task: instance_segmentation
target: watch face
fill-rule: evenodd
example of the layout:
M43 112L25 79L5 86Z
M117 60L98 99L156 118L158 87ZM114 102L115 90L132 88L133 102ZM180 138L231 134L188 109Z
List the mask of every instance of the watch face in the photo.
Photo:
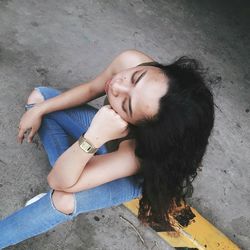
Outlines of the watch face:
M91 148L91 145L85 141L83 141L80 146L84 151L89 152Z

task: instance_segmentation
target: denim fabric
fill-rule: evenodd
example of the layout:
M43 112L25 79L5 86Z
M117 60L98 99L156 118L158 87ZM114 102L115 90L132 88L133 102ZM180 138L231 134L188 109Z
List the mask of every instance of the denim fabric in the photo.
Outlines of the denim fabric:
M0 249L13 245L30 238L48 231L61 223L71 220L77 216L78 214L104 208L112 207L141 196L142 192L142 185L143 179L141 175L137 174L132 176L121 178L90 189L74 193L74 211L70 214L65 214L55 208L52 199L53 189L51 189L39 200L25 207L21 208L8 216L0 220ZM98 110L90 105L84 103L84 105L60 111L52 112L43 116L41 125L38 131L38 135L47 154L51 167L52 167L59 156L79 138L81 134L87 130L94 116ZM46 100L62 93L59 90L49 87L40 86L35 88L42 94ZM103 154L108 153L107 149L104 144L95 154ZM26 110L32 108L35 104L24 105Z

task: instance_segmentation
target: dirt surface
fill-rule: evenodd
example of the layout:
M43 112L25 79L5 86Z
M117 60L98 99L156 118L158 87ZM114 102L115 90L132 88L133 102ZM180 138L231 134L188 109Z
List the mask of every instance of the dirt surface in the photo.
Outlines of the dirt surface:
M0 0L0 112L1 116L0 127L0 201L0 218L3 218L23 206L26 201L36 195L49 189L46 180L50 167L46 154L37 137L31 145L25 141L22 145L16 143L17 128L27 97L35 86L50 86L64 90L88 81L94 77L106 67L117 54L126 49L138 49L148 54L159 62L168 63L180 56L187 55L199 59L210 72L210 81L214 93L216 108L216 116L215 125L203 164L203 169L195 180L193 197L189 200L190 204L243 249L249 249L250 245L250 187L249 183L250 175L250 116L249 31L249 1L243 1L186 1L154 0L104 1L76 0L68 1ZM73 221L60 225L51 231L21 243L8 249L113 249L171 249L153 231L140 227L136 218L121 205L120 206L80 215ZM144 238L147 246L143 245L135 232L119 218L120 214L132 221ZM103 103L103 97L90 103L99 108Z

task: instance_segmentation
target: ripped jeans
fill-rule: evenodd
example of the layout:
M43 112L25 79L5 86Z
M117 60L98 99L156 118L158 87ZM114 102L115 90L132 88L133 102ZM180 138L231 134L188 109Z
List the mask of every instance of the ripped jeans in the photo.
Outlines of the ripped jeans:
M56 209L52 201L52 195L54 190L50 189L44 196L35 202L25 207L23 207L6 217L0 220L0 249L13 245L37 235L44 233L64 222L71 220L81 213L110 207L122 204L122 203L139 197L142 193L142 185L143 179L141 175L137 174L132 176L122 178L79 192L73 193L74 199L74 211L70 214L66 214ZM44 149L47 153L49 162L52 167L59 156L79 138L81 134L87 130L94 116L98 110L90 105L84 103L84 105L60 111L56 111L44 115L38 133ZM48 99L60 94L59 90L49 87L40 86L35 88L43 95L44 99ZM107 149L104 144L95 154L103 154L107 153ZM36 104L25 105L26 110Z

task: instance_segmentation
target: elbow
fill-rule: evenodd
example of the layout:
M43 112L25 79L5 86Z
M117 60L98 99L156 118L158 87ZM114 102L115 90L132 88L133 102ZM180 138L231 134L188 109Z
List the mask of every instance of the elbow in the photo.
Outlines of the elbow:
M55 182L50 176L49 174L47 177L47 182L50 188L57 190L60 188L62 188L58 186Z
M53 178L49 175L47 177L47 182L50 188L55 189L53 190L63 191L68 189L72 187L73 186L74 186L74 184L72 185L66 185L62 183L60 183Z

